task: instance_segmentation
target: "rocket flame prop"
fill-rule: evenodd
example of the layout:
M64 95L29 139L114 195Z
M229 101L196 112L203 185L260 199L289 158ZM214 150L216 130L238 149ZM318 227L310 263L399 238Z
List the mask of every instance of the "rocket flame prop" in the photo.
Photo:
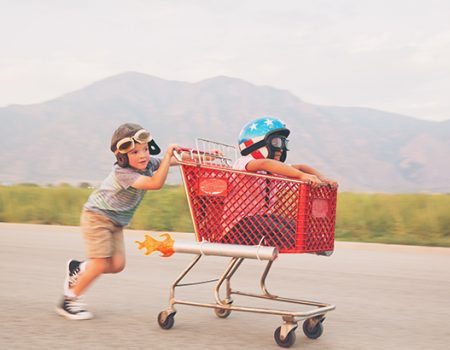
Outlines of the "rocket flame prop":
M273 260L277 258L278 254L278 249L274 247L260 246L250 246L216 243L211 243L206 241L198 242L178 240L176 241L167 233L159 235L166 238L160 241L148 235L144 235L145 239L143 242L135 241L140 249L147 248L145 255L149 255L155 251L161 252L161 257L170 257L174 252L182 253L208 255L230 257L247 258L263 260Z
M138 248L141 249L146 248L148 252L145 252L145 255L149 255L154 252L157 251L161 252L161 257L170 257L174 252L173 246L175 241L173 239L170 235L166 233L167 234L162 234L158 237L165 237L164 241L159 241L148 235L145 235L145 240L141 242L139 240L134 242L138 244Z

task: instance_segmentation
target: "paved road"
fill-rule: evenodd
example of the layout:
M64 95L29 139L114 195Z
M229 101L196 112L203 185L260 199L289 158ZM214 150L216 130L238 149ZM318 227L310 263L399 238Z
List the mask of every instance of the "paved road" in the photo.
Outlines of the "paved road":
M179 305L174 328L168 331L160 329L156 321L157 314L167 307L170 284L193 257L189 255L176 254L170 258L161 258L156 255L144 256L132 242L143 237L143 231L126 231L128 263L126 270L120 274L104 276L87 292L87 301L96 318L90 321L68 321L55 314L54 308L62 290L65 264L69 257L83 258L82 241L77 227L11 224L0 223L0 349L7 349L215 349L279 349L273 341L273 331L282 323L279 316L235 312L227 319L217 319L212 310ZM448 349L450 342L450 249L363 244L337 243L335 254L330 258L310 255L282 255L275 263L266 283L270 291L285 296L328 302L336 305L337 309L329 314L324 324L324 334L317 340L307 339L299 328L293 349L396 349ZM259 276L264 266L260 261L245 261L232 284L236 289L257 292ZM218 277L227 259L206 256L191 280L200 280ZM185 287L178 296L202 302L213 302L212 284L193 287ZM235 304L254 305L253 299L235 297ZM286 309L291 305L277 303L264 306ZM190 234L175 234L175 238L192 239Z

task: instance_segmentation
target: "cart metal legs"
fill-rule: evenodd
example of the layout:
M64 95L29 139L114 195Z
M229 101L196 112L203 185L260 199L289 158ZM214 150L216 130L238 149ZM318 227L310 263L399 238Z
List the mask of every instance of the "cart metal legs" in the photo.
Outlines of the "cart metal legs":
M274 260L268 261L260 280L261 295L234 290L231 287L231 279L245 259L241 257L233 257L221 276L218 280L184 284L180 283L204 255L198 254L181 274L177 278L171 287L170 294L169 307L158 314L158 323L162 329L169 329L173 327L174 323L174 317L177 312L174 305L178 304L209 308L213 308L216 314L220 318L226 318L234 311L250 312L262 314L281 315L283 324L275 330L274 337L277 344L282 347L291 347L295 342L296 338L295 331L298 326L298 322L304 320L303 325L303 330L306 336L311 339L317 339L322 335L323 329L323 323L326 313L335 309L334 305L319 302L302 300L295 299L278 296L269 292L266 286L266 279ZM175 289L179 287L202 283L212 282L217 281L214 291L215 304L211 303L203 303L178 299L175 296ZM235 305L231 295L237 295L309 306L313 309L306 311L288 311L276 309L240 306ZM225 297L220 297L220 291L225 282Z

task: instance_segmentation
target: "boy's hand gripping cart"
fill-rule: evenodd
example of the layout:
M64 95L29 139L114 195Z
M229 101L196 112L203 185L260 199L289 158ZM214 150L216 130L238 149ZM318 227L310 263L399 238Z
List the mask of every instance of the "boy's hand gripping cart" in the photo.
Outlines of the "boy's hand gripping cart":
M308 184L295 180L232 170L230 165L231 159L226 154L231 146L199 139L208 145L208 149L201 152L197 142L197 150L182 148L175 153L179 162L196 234L197 242L173 242L169 235L164 243L166 250L160 250L166 255L178 252L197 254L195 258L173 283L170 292L170 306L158 315L158 322L161 328L170 329L174 324L175 304L212 308L218 317L225 318L233 311L240 311L283 316L283 324L275 330L274 337L277 344L282 347L290 347L295 343L297 322L303 320L303 331L308 338L315 339L321 336L325 314L335 309L335 305L282 297L269 293L264 282L278 253L315 253L321 255L331 255L334 248L334 232L337 188L328 186L312 187ZM202 303L175 299L175 288L197 283L180 283L203 255L210 255L231 257L231 261L218 281L214 289L215 303ZM246 258L264 260L268 263L260 279L261 295L232 290L231 279ZM232 294L243 296L303 305L312 308L307 311L287 311L234 305ZM220 289L225 282L225 298L220 298ZM212 151L211 144L213 144L220 152ZM144 247L146 242L140 242L140 248Z

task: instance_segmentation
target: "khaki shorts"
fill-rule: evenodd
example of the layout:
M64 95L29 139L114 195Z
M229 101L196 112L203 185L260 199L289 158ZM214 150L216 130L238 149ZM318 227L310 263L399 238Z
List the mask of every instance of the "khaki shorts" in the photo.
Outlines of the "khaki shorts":
M110 219L104 215L83 209L81 216L81 227L84 238L87 257L90 258L108 258L118 254L124 254L124 249L123 226L117 225Z

